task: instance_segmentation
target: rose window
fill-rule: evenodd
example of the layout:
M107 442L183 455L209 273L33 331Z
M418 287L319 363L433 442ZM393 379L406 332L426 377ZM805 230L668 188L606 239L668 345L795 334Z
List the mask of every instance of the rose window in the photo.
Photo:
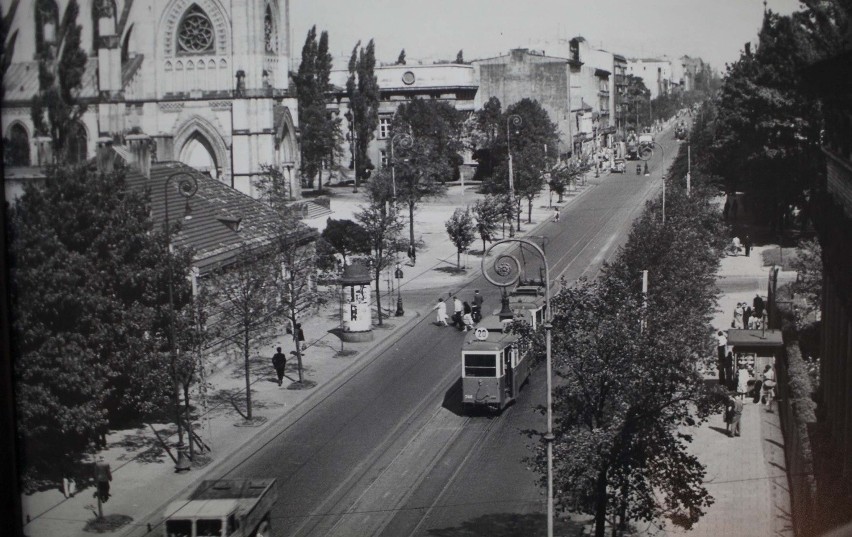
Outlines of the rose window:
M185 53L201 53L213 50L214 40L214 31L213 26L206 14L198 7L194 5L186 14L182 20L178 32L178 37L179 51Z

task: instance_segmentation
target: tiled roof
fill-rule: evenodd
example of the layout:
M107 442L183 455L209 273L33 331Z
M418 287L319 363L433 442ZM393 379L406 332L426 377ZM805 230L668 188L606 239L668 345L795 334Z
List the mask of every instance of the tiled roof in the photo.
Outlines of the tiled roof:
M198 181L198 191L189 201L192 211L192 219L182 220L186 200L177 191L178 179L173 180L168 190L169 223L181 222L181 230L173 237L174 243L192 247L195 252L195 264L203 274L219 263L227 264L232 261L243 243L260 246L268 244L274 234L277 215L273 210L263 203L228 186L184 164L176 162L152 163L150 180L133 170L127 174L128 186L135 188L149 188L153 220L160 226L165 222L165 188L167 179L173 174L183 172L191 175ZM313 240L317 230L304 226L299 232L305 240Z
M2 81L5 93L3 98L7 102L29 102L39 89L38 74L38 61L14 63L10 65ZM97 69L98 63L97 58L90 57L87 61L79 97L83 99L98 97Z

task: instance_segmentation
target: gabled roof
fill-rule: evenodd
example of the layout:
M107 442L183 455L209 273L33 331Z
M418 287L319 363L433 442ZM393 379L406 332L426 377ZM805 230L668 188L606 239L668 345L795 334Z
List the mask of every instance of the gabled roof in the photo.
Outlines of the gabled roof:
M189 200L191 211L191 220L183 219L186 200L178 191L179 177L172 180L168 190L169 223L181 223L180 231L172 238L175 244L192 248L195 252L194 263L202 275L218 264L228 264L233 262L243 244L261 247L268 245L275 235L278 217L275 211L265 204L213 178L179 162L162 162L151 165L151 178L147 179L137 171L130 170L127 175L128 187L150 190L151 210L152 218L157 225L165 224L166 198L166 185L168 178L174 174L183 173L191 175L198 182L198 190ZM299 240L310 241L316 238L317 231L303 225L297 232Z

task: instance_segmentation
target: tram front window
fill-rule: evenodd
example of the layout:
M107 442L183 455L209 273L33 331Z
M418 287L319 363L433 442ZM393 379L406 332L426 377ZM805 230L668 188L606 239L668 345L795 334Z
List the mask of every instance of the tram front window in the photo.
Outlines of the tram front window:
M497 356L494 354L464 354L464 371L465 377L497 377Z

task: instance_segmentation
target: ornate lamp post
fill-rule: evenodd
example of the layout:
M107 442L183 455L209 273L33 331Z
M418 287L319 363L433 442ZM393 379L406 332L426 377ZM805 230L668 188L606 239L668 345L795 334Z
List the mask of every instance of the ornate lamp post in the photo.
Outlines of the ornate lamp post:
M170 320L169 318L171 366L174 385L176 423L178 431L178 441L179 455L176 467L179 471L188 470L190 465L183 458L183 429L181 424L180 401L180 386L178 378L176 348L177 344L175 324L175 317L176 313L174 303L172 260L168 258L169 267L167 273L168 294L170 310ZM191 219L191 210L188 199L195 195L198 189L197 179L187 172L177 172L172 174L166 179L164 187L165 221L165 231L167 251L171 252L169 209L169 185L176 179L178 193L185 198L184 219ZM192 438L188 438L188 442L192 442Z
M395 180L395 169L394 146L399 138L399 145L405 149L410 149L413 144L413 139L408 133L397 133L392 136L390 142L391 169L392 175L392 187L393 203L396 204L397 200L397 196ZM397 308L395 314L397 316L404 316L404 311L401 296L401 280L403 277L403 272L398 262L395 269L394 275L397 280ZM413 244L409 248L414 248Z
M544 266L545 290L545 319L544 326L546 333L546 365L547 387L546 409L547 421L547 431L543 438L546 442L547 454L547 533L548 537L553 537L554 504L553 487L553 442L555 438L553 434L552 405L552 362L551 347L552 313L550 305L550 277L548 261L543 250L536 244L526 239L518 238L509 238L495 242L484 252L481 263L481 267L483 274L488 281L503 290L504 301L503 306L504 310L508 309L508 302L505 288L516 284L520 280L522 266L516 257L507 253L502 253L495 258L493 264L493 270L499 279L489 274L486 268L486 260L490 251L501 244L518 243L531 247L540 257Z
M511 126L517 128L521 126L523 121L521 116L517 114L512 114L507 117L507 142L508 164L509 194L509 199L510 205L513 211L515 206L514 201L513 164L513 159L511 149ZM509 229L510 237L514 237L514 229L511 217L510 220L510 227Z

